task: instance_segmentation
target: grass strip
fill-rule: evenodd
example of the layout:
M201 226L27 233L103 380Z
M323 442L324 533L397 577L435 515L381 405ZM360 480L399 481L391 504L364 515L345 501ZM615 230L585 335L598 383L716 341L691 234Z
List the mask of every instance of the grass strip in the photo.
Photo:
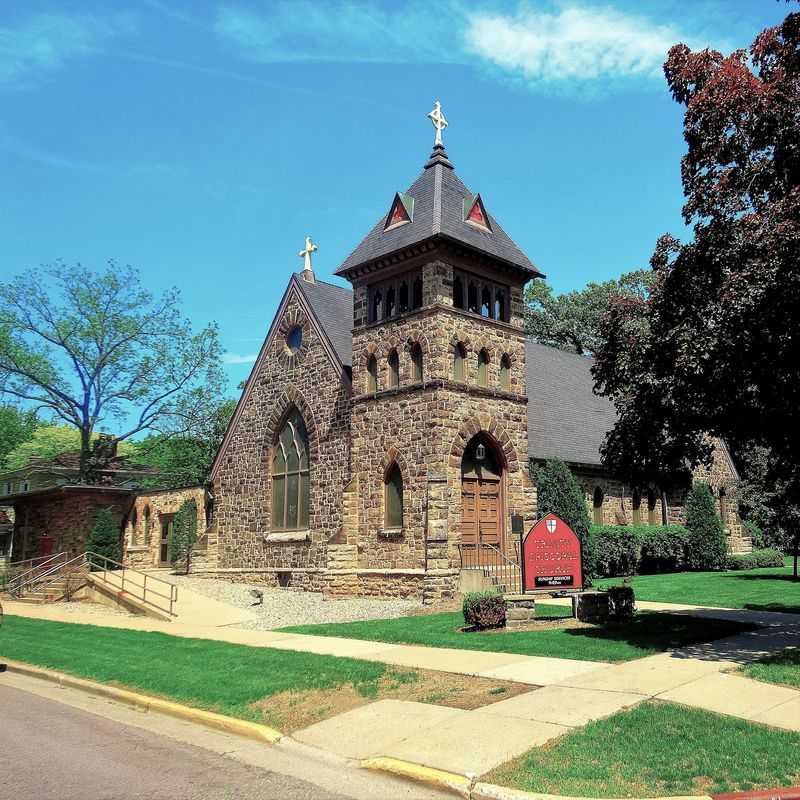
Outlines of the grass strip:
M781 568L767 568L743 571L687 572L636 576L631 580L637 600L765 611L776 611L800 614L800 582L793 581L790 559L786 559L785 566ZM598 588L621 584L622 578L596 581Z
M686 616L661 613L639 613L632 622L616 625L568 627L518 631L509 630L465 633L460 630L464 624L461 613L440 613L383 620L296 626L282 629L297 633L406 644L584 660L618 662L632 660L685 645L709 641L753 629L751 625L731 621L709 620Z
M772 683L785 685L794 688L800 688L800 648L793 647L786 649L779 653L768 656L756 662L743 666L741 671L748 676L757 680Z
M252 706L266 697L282 692L332 688L347 685L366 695L373 694L387 667L383 664L352 659L173 636L157 632L142 632L79 624L54 622L7 615L0 631L0 656L65 672L79 677L126 687L220 713L260 722L269 720L268 714Z
M800 784L800 734L778 730L734 718L667 703L646 703L574 731L493 771L484 780L531 792L594 797L645 797L730 792Z

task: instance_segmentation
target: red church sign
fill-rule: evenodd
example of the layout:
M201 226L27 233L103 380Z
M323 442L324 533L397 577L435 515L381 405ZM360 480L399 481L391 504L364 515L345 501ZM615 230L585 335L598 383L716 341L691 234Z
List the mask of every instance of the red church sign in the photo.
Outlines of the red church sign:
M579 538L563 520L551 513L537 522L524 539L522 546L522 583L524 592L563 589L583 589L583 579L581 546Z

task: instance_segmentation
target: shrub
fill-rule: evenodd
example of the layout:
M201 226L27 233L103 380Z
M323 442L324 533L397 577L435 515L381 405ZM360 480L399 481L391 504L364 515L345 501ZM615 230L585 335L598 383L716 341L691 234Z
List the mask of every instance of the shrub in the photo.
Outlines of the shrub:
M641 551L640 572L647 573L673 572L680 570L685 562L688 533L685 527L680 525L669 525L667 526L636 526L636 532L641 544Z
M531 471L537 487L538 507L540 517L553 512L564 521L576 534L585 546L588 538L590 524L585 495L564 461L558 460L549 460L542 466Z
M686 504L686 526L689 533L686 551L686 564L689 569L700 570L716 570L725 568L727 560L727 548L722 521L718 515L714 498L708 484L695 482L688 494Z
M191 552L197 540L197 506L195 500L186 500L174 517L172 531L168 544L170 562L174 564L180 563L188 574L190 567Z
M753 550L751 553L739 554L732 554L728 555L726 566L727 570L746 570L758 568L780 567L784 566L784 556L780 551L772 549L765 548Z
M640 540L636 533L636 529L628 526L605 525L591 527L589 537L589 545L585 550L585 559L584 570L591 577L630 575L635 573L639 567L641 547Z
M110 509L100 509L95 516L95 522L86 540L86 550L118 562L122 559L121 544L121 529Z
M609 603L609 618L615 621L626 621L633 618L635 610L635 598L633 586L628 585L609 587L608 591Z
M506 621L506 603L503 595L496 591L467 592L464 597L462 610L464 619L467 626L479 629L495 628L504 626Z

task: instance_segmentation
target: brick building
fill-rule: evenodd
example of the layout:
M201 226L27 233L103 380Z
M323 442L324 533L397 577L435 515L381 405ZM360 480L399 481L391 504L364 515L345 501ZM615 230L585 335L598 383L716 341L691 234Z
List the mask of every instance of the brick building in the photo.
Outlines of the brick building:
M613 523L660 521L662 497L654 491L637 491L609 477L600 464L599 446L615 418L612 405L592 393L591 360L528 341L523 330L523 288L529 280L543 277L483 204L458 178L443 146L438 142L418 178L407 190L387 199L387 212L335 272L352 286L351 290L315 279L307 243L306 268L290 280L213 467L214 522L209 529L205 571L236 579L318 590L334 595L395 595L434 601L457 591L463 546L482 545L513 557L511 515L521 516L526 531L536 519L536 488L528 475L531 461L560 456L570 464L584 487L595 520ZM747 547L730 493L737 474L723 445L718 443L710 482L722 493L721 507L733 550ZM666 497L668 519L682 519L682 495Z

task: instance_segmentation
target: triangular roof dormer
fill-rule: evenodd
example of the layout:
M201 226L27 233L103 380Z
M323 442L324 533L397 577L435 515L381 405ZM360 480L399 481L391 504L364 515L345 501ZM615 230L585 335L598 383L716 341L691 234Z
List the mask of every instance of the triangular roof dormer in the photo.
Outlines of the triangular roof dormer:
M489 216L486 211L479 193L473 197L469 196L465 197L463 201L464 213L464 221L469 224L474 225L491 233L492 229Z
M395 196L384 226L384 231L413 221L414 198L407 194L397 192Z

